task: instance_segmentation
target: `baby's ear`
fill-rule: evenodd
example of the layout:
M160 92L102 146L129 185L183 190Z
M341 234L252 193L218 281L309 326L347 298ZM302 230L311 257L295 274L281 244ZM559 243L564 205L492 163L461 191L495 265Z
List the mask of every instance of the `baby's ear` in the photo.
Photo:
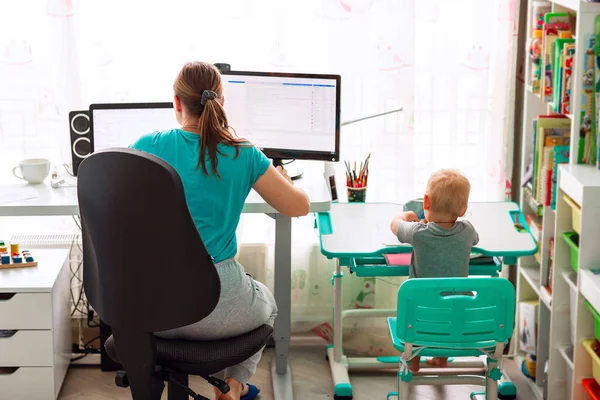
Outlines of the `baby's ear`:
M465 208L461 210L459 217L461 217L465 216L466 212L467 212L467 208L465 206Z
M428 195L426 194L425 193L423 200L423 209L425 210L429 210L430 208L430 199Z

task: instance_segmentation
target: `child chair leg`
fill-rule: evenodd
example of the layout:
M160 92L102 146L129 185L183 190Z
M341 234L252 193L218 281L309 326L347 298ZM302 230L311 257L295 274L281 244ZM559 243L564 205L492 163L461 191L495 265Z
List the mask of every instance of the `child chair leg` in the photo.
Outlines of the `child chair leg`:
M498 381L502 375L498 367L498 362L488 357L487 359L486 380L486 400L498 400Z
M399 376L398 383L398 400L409 400L409 382L404 382Z
M412 372L408 368L408 361L400 360L399 367L400 371L397 375L398 389L398 400L409 400L409 386L412 379Z

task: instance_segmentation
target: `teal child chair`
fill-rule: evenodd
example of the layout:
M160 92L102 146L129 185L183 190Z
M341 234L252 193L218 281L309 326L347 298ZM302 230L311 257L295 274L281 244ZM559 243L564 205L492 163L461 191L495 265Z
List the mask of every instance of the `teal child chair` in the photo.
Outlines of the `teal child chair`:
M485 392L471 394L472 399L498 400L498 382L502 375L498 362L502 356L505 345L513 332L515 312L515 290L510 282L501 278L421 278L407 280L399 287L397 317L388 317L388 323L394 347L401 353L398 376L398 392L389 393L387 398L396 397L400 400L408 400L409 385L473 384L485 386ZM483 355L488 357L477 375L449 375L454 363L450 363L443 376L428 374L426 367L413 375L408 368L409 361L415 356L436 357L477 357Z

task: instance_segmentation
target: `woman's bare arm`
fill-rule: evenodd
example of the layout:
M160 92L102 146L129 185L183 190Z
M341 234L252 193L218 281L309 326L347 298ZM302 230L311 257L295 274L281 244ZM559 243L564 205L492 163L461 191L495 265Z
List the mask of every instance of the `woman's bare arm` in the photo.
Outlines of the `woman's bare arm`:
M270 166L267 170L255 183L253 187L265 201L280 213L289 217L297 217L307 215L310 208L310 202L309 198L305 192L295 187L283 169Z

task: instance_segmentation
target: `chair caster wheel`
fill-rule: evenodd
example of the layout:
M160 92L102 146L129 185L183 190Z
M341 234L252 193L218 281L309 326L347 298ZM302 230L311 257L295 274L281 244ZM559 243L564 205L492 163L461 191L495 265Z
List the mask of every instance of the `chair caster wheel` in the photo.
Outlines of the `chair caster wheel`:
M325 356L325 360L328 361L329 361L329 356L327 353Z
M128 378L126 372L121 370L117 372L115 378L115 382L116 386L123 388L125 388L129 387L129 383Z
M334 395L334 400L351 400L354 398L351 396L342 396Z
M517 391L515 385L511 382L501 382L498 386L498 398L502 400L516 400L517 396Z

